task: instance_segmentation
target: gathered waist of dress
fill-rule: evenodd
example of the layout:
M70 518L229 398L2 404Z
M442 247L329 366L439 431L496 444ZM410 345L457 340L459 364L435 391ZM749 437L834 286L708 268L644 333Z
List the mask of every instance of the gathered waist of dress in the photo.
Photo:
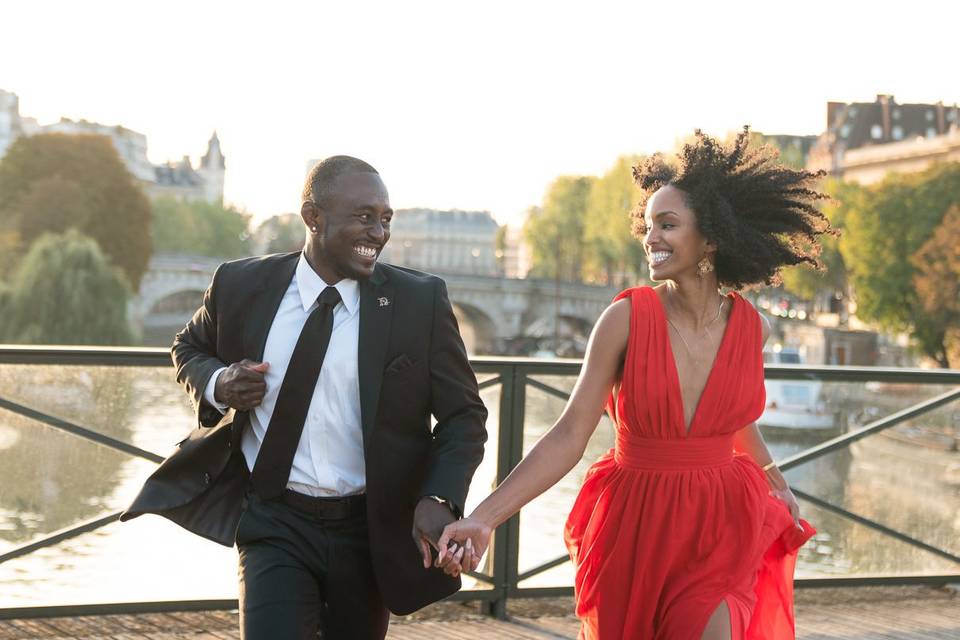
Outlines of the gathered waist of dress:
M730 463L733 458L733 434L711 437L699 437L680 439L645 438L621 431L616 434L615 460L621 466L627 468L650 470L687 470L719 466Z

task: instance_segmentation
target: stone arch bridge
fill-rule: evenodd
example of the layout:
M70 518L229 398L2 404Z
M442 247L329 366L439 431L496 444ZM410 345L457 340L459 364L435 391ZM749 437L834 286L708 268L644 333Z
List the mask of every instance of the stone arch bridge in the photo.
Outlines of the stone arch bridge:
M557 283L552 280L510 278L438 273L444 278L468 348L475 353L502 352L506 346L521 339L550 342L555 335L554 322L559 318L561 336L582 342L590 328L617 292L615 288L573 283ZM132 323L143 332L145 343L161 346L169 345L175 332L181 328L200 304L220 260L206 257L161 254L152 258L137 295L130 301L129 314Z

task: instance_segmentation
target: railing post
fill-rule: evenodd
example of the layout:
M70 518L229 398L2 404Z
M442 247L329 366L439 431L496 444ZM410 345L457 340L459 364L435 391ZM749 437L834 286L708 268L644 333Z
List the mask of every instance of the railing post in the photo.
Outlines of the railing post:
M503 371L499 415L498 453L496 479L497 486L502 483L522 458L526 376L515 364ZM485 603L485 613L500 619L507 618L507 601L511 592L517 588L517 578L519 571L519 514L516 514L496 529L492 546L492 574L498 596L492 601Z

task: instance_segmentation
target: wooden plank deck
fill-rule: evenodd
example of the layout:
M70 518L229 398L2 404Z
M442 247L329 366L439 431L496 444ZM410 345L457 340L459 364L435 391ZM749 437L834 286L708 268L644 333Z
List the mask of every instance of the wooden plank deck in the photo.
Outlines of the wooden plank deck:
M798 638L805 640L932 640L960 639L960 595L956 590L921 587L859 588L805 590L797 593ZM238 639L236 611L189 612L0 620L0 640L52 639L65 640L233 640ZM480 616L473 605L441 603L409 617L392 621L388 640L473 640L494 639L551 640L576 638L578 623L569 612L572 606L570 599L511 601L511 620L500 621Z

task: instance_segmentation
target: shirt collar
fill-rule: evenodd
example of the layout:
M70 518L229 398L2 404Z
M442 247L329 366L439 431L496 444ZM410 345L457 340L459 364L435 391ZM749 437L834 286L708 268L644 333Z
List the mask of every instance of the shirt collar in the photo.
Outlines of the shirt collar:
M319 296L328 285L314 270L307 261L303 253L301 252L296 269L295 277L302 305L305 312L310 311ZM334 285L340 294L342 303L348 314L353 315L359 307L359 286L357 281L352 279L343 279Z

